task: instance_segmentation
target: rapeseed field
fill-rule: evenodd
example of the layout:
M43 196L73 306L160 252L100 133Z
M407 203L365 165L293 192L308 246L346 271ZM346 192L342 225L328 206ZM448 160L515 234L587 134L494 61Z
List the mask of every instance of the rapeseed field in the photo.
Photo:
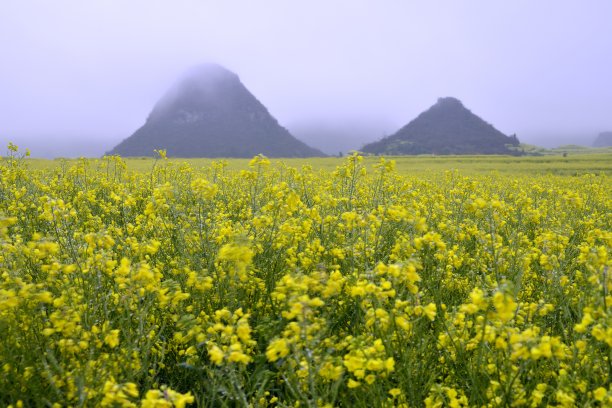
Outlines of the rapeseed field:
M282 165L258 155L239 171L218 160L200 167L161 159L149 163L149 171L132 171L119 157L68 162L45 169L34 169L14 146L0 162L0 400L1 406L206 407L383 407L612 406L612 346L612 183L609 173L536 174L517 171L488 174L449 170L398 173L393 160L350 155L328 170Z

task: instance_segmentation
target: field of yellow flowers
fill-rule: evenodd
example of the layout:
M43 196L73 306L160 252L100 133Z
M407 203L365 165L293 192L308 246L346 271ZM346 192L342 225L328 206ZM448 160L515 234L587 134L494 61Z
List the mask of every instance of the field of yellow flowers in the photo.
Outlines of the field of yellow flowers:
M244 407L521 406L610 406L612 402L612 255L612 182L609 175L541 176L514 174L466 175L456 170L399 176L392 160L381 159L370 171L359 155L348 156L333 172L275 164L258 155L245 170L230 171L221 160L203 168L157 160L149 172L132 172L119 157L107 157L94 163L84 160L46 170L31 169L14 149L0 162L0 406Z

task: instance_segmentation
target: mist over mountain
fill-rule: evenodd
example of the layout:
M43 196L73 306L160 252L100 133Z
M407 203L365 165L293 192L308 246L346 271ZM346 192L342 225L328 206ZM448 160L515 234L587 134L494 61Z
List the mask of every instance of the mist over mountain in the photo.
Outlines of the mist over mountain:
M593 143L593 147L605 147L612 146L612 131L607 131L609 132L604 132L600 133Z
M260 153L270 157L300 157L325 156L322 152L308 146L291 135L246 88L236 74L216 64L205 64L192 69L168 91L157 103L149 115L144 125L128 138L119 143L110 153L125 156L153 156L153 149L165 149L170 157L251 157Z
M536 132L538 131L529 132L517 130L517 136L522 143L540 146L546 148L555 148L566 145L573 145L588 146L592 145L593 139L593 131L587 129L583 130L557 132L546 131Z
M30 150L32 158L44 158L48 159L61 158L96 157L101 157L108 148L109 143L108 138L103 135L95 134L56 133L54 132L35 134L29 133L5 133L0 136L0 156L7 154L7 146L9 142L18 146L20 151Z
M381 140L364 146L361 150L367 153L394 155L438 154L517 154L507 146L518 146L519 142L516 136L507 136L482 119L471 112L455 97L438 98L438 102L392 135Z
M328 119L312 118L308 120L297 121L292 123L288 126L292 133L301 140L310 145L319 149L325 153L331 155L345 154L352 150L358 150L365 144L390 134L390 131L398 127L397 125L390 123L390 121L378 118L348 117L340 117L336 119Z
M425 2L393 1L374 8L365 1L289 1L241 2L238 14L234 2L71 1L0 1L0 34L4 64L0 64L0 150L8 140L31 149L34 156L100 156L141 127L157 101L183 70L202 61L218 61L240 74L240 80L290 132L310 137L331 153L360 147L400 128L441 95L459 95L469 107L506 134L516 133L521 142L550 148L570 144L591 146L598 132L612 130L610 73L612 69L612 0L515 2L457 1ZM371 140L357 135L355 145L334 142L344 139L345 120L389 118L394 127L372 128ZM313 118L324 118L342 125L338 130L321 127L321 137L294 125ZM89 147L86 142L106 144L101 150ZM359 134L347 125L349 133Z

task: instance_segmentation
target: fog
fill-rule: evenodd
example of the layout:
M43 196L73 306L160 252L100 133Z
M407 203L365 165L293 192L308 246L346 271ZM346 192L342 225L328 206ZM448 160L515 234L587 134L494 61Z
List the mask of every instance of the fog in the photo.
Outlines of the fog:
M551 147L570 143L590 145L599 132L612 129L612 1L570 1L553 0L500 2L482 1L306 1L157 1L1 0L0 11L0 143L5 146L10 141L31 149L34 156L99 156L140 127L157 101L185 70L203 62L216 62L237 73L245 85L285 127L310 144L331 153L350 150L397 130L443 96L457 96L465 106L506 134L516 134L522 142Z

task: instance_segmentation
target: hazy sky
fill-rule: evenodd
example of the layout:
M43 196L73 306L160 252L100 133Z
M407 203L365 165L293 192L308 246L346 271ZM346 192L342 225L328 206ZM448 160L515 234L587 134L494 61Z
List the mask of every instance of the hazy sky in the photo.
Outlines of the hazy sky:
M612 0L416 1L309 0L305 1L226 1L180 0L166 1L0 0L0 144L12 140L39 155L100 155L141 126L158 98L189 67L204 62L216 62L236 72L243 82L283 125L290 130L321 123L330 128L350 128L352 123L364 123L364 128L377 129L369 140L376 140L384 133L392 133L443 96L456 96L471 110L507 134L516 133L522 142L552 146L572 142L590 145L598 132L612 129ZM362 136L352 148L359 148L364 141Z

